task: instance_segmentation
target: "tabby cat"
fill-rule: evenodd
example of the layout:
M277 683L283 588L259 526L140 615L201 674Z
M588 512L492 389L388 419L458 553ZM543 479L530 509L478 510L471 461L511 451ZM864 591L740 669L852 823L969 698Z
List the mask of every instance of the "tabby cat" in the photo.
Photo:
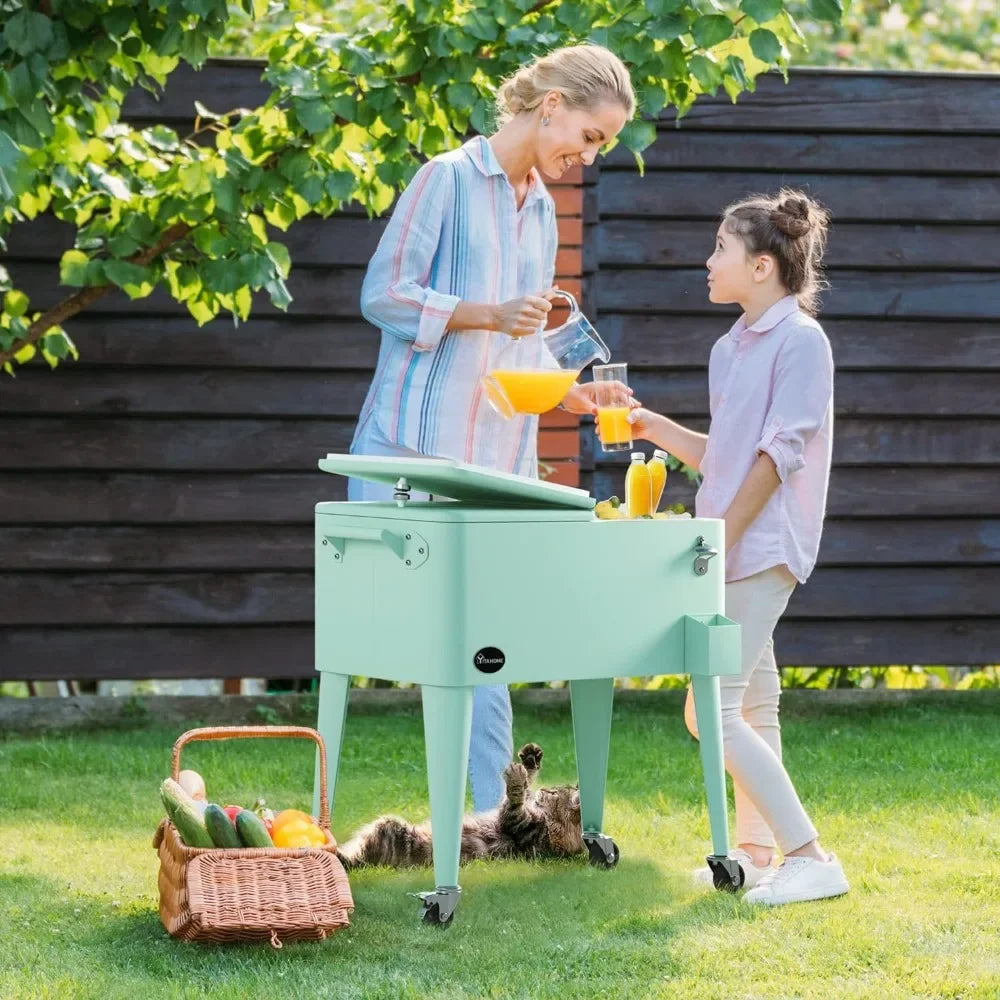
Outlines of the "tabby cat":
M497 809L468 816L463 819L460 857L462 862L480 858L512 858L567 857L586 852L582 834L579 792L574 786L559 786L531 791L531 784L539 772L543 751L537 744L528 743L519 752L519 762L509 764L503 773L507 793ZM362 829L337 852L346 868L381 866L399 868L432 864L432 846L430 824L414 825L394 816L383 816Z

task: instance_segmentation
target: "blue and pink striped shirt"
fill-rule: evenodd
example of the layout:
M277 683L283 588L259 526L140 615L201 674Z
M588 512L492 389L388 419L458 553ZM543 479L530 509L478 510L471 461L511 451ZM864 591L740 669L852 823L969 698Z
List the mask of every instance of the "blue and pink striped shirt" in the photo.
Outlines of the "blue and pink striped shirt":
M499 303L526 295L539 295L552 286L558 238L554 202L533 169L527 195L519 211L514 190L485 137L476 137L457 149L436 157L422 166L399 199L366 273L361 294L362 315L381 330L381 344L375 375L361 412L351 451L365 454L367 441L380 439L425 455L445 457L528 476L537 476L537 417L518 415L508 421L494 412L483 395L479 380L493 367L500 352L515 342L504 334L483 330L446 331L446 325L458 301ZM517 341L515 367L531 367L541 338L531 337Z

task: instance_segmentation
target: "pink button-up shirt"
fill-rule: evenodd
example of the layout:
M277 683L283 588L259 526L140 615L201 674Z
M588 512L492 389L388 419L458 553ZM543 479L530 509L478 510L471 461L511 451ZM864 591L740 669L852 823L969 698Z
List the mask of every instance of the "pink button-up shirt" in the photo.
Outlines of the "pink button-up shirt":
M753 324L747 327L744 315L712 348L709 365L711 424L701 470L703 480L696 498L697 516L723 517L760 452L768 454L774 462L781 484L727 557L726 581L739 580L783 563L801 583L807 579L815 565L819 547L831 465L833 418L833 360L829 342L818 322L800 310L795 296L786 296L769 309Z

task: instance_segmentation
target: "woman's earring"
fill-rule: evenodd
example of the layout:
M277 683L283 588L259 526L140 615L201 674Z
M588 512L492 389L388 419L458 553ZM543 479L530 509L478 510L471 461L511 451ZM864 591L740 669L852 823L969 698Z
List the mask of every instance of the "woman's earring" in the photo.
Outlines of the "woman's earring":
M542 126L548 126L550 123L550 117L547 115L542 117L541 122Z

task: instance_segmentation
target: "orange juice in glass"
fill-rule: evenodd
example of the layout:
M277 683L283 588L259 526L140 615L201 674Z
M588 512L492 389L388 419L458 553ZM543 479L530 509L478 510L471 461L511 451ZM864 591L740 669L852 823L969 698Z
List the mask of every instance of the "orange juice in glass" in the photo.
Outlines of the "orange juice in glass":
M593 365L600 438L604 452L630 451L632 447L632 429L627 419L631 408L627 380L627 364Z

